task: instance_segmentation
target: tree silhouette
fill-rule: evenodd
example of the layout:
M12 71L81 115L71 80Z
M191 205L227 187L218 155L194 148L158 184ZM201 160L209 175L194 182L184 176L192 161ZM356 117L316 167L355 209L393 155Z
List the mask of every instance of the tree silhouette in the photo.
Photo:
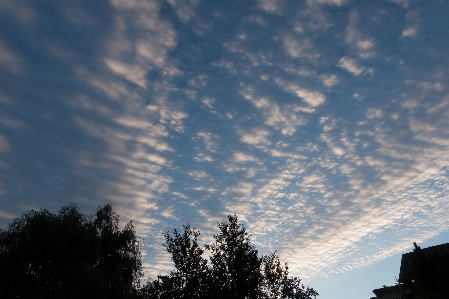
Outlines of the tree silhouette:
M220 233L214 236L216 240L214 244L205 246L211 251L211 255L210 259L212 264L211 271L213 279L215 298L259 298L260 293L259 284L262 279L262 272L260 271L263 259L258 259L258 251L250 244L250 236L242 225L238 225L237 217L228 216L229 223L222 223L218 225Z
M142 273L140 248L141 242L135 233L132 223L128 223L122 231L118 229L119 217L113 211L110 205L99 207L95 214L86 216L80 213L76 206L72 205L67 207L62 207L57 215L45 210L32 210L16 219L4 230L0 230L0 290L1 298L131 298L136 295Z
M184 226L182 231L174 230L172 235L168 232L164 233L166 251L170 253L176 269L168 275L160 276L155 280L150 280L141 289L140 280L143 275L140 250L142 243L135 233L132 221L121 230L119 228L119 217L109 204L98 208L94 215L82 215L75 205L60 208L59 213L54 214L44 209L38 211L32 210L16 219L5 229L0 229L0 298L103 298L107 299L156 298L162 299L185 298L206 298L279 299L283 298L312 299L318 295L316 291L301 284L299 278L288 278L288 265L281 265L277 253L260 256L251 242L251 237L235 216L228 216L228 222L218 224L219 231L213 244L202 247L197 242L201 233L188 225ZM208 259L203 257L205 250L211 254Z
M219 232L215 237L215 242L210 245L205 245L205 249L201 248L198 244L199 231L192 229L190 225L184 226L183 234L174 229L172 237L168 232L164 233L166 240L166 249L172 256L176 268L169 275L159 276L157 280L149 281L143 289L142 294L144 298L209 298L276 299L285 298L308 299L315 298L318 294L314 289L303 286L297 277L289 278L287 264L282 266L276 253L259 257L258 252L251 243L251 237L246 231L243 225L239 224L236 216L228 216L229 223L222 223L218 224ZM210 254L209 261L202 257L205 250L209 250Z
M196 230L187 225L182 233L175 229L173 232L173 237L167 232L164 233L166 241L166 251L170 253L176 269L167 276L158 276L158 280L150 281L142 290L142 296L145 298L206 298L205 295L210 293L210 272L206 261L202 256L204 250L198 245L197 237L201 234ZM211 296L208 298L214 298Z

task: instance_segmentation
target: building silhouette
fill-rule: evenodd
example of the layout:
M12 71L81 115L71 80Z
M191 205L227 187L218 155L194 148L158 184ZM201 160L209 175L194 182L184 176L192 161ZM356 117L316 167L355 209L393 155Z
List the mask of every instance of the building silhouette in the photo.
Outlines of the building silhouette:
M373 293L377 296L370 299L400 299L402 295L408 292L410 288L403 282L414 280L416 279L415 275L416 275L414 268L415 265L422 261L426 262L433 261L442 261L443 263L431 265L430 270L431 272L438 273L447 272L447 262L449 259L449 243L442 244L421 249L414 242L415 250L411 252L403 254L401 260L401 264L399 274L399 284L392 286L386 286L373 290ZM440 279L445 280L447 276L443 278L440 274ZM438 269L442 267L446 267L446 269Z

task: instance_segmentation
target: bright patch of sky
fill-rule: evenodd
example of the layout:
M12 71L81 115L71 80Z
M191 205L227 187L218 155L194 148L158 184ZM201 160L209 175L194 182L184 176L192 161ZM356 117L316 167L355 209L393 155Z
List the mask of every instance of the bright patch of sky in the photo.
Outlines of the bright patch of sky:
M244 222L261 252L278 251L283 261L289 262L291 273L309 281L320 281L376 265L385 259L411 249L413 241L425 241L449 229L449 167L449 59L449 3L445 1L403 0L355 1L351 0L283 1L137 1L122 0L78 1L25 1L5 0L0 2L0 191L0 223L2 227L27 210L43 208L55 211L61 206L74 202L85 212L94 211L97 205L111 203L123 221L134 220L138 233L145 238L145 261L149 275L164 273L172 267L161 245L164 241L161 233L189 223L200 230L206 243L216 231L216 223L235 213ZM385 283L376 280L375 289ZM348 281L348 287L354 287L354 281ZM384 273L393 277L398 273Z

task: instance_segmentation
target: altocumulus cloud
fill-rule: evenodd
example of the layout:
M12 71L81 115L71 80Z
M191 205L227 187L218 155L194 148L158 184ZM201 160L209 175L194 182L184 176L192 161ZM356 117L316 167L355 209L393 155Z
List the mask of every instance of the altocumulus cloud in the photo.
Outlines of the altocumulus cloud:
M421 1L379 1L375 3L333 0L284 2L280 1L65 1L6 1L0 3L0 216L2 226L28 209L45 207L52 210L75 201L84 211L93 211L97 205L111 202L124 221L133 219L139 233L146 240L145 261L151 276L167 271L170 259L163 252L161 232L189 223L201 230L206 243L215 231L216 222L235 212L242 219L262 252L278 249L282 259L290 262L292 274L307 278L320 277L368 265L408 248L411 241L425 240L449 228L448 211L449 120L448 63L446 57L449 38L446 3Z

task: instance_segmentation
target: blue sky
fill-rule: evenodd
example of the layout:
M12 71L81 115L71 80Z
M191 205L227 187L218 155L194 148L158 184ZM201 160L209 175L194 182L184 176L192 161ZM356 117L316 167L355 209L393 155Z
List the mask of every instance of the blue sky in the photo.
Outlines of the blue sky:
M83 212L93 212L99 204L111 203L123 222L134 220L138 234L145 238L145 262L149 277L173 268L163 249L162 231L179 228L188 222L202 232L202 242L207 243L228 214L236 214L253 236L254 245L264 254L277 249L282 261L288 262L292 273L321 292L320 298L348 298L344 290L351 290L352 297L370 298L372 289L392 283L398 274L400 254L412 250L412 242L446 242L448 229L449 101L448 85L449 3L445 1L392 0L364 1L346 0L174 1L103 0L95 1L40 1L4 0L0 2L0 219L1 228L29 209L46 208L53 211L74 201Z

